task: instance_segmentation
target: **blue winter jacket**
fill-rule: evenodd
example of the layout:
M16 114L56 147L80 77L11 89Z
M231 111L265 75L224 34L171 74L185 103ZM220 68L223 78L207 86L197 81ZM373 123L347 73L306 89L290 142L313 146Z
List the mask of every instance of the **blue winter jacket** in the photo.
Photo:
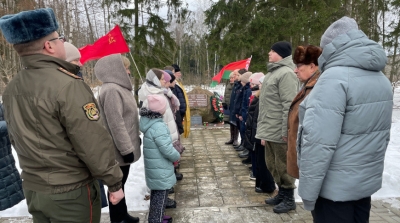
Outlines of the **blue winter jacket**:
M15 161L12 153L10 140L8 136L6 121L4 121L3 116L2 105L0 105L0 211L10 208L17 204L24 199L25 199L22 188L22 181L19 173L15 165Z
M148 187L152 190L163 190L170 189L176 182L176 177L174 173L174 169L173 162L178 160L181 156L173 146L169 130L159 113L155 113L145 108L141 108L140 112L141 118L140 116L139 126L140 130L143 134L143 150L146 182Z
M379 44L371 40L360 30L351 30L345 34L339 35L329 44L325 46L318 61L322 74L313 90L300 105L299 112L299 125L297 143L298 163L300 174L298 191L306 210L313 210L318 196L334 201L347 201L358 200L370 196L381 188L385 154L389 142L393 104L393 96L390 82L381 71L385 66L387 59L385 52Z
M229 108L230 112L229 116L229 122L234 125L236 126L237 122L237 120L236 116L234 112L235 106L236 92L237 94L238 88L239 90L242 86L240 82L241 81L235 81L232 90L230 101Z
M252 92L250 86L250 82L248 82L243 88L242 93L243 91L243 96L240 111L240 116L242 116L243 120L243 122L246 122L247 118L248 111L249 107L250 97L252 94Z

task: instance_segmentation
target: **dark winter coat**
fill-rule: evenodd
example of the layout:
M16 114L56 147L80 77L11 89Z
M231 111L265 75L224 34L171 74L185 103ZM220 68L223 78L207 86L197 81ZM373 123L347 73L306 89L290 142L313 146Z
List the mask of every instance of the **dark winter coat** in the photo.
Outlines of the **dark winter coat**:
M246 121L247 119L247 115L249 106L250 98L252 94L251 88L250 87L250 83L247 83L244 87L243 85L242 94L243 94L241 106L239 116L242 116L243 119L241 120Z
M224 97L222 101L224 110L224 121L229 122L229 118L230 112L229 110L231 97L232 93L232 91L234 84L229 82L229 79L226 84L226 85L224 93Z
M250 105L248 109L248 113L246 121L246 125L244 143L244 147L249 150L253 150L254 146L254 143L259 142L257 143L261 144L261 140L255 138L256 133L257 129L257 124L259 109L259 97L258 93L256 94L252 100Z
M183 91L180 86L176 85L175 86L173 89L172 87L170 88L173 93L178 99L180 103L179 110L181 118L182 120L185 116L186 110L186 102Z
M229 111L230 109L229 121L230 123L236 126L237 122L236 124L237 119L235 114L234 113L236 93L238 88L241 88L242 86L240 82L241 81L235 81L233 85L230 101Z
M17 204L24 199L24 196L22 188L22 181L19 173L15 165L15 161L11 149L11 145L10 140L8 136L7 126L4 120L3 116L2 105L0 105L0 211L10 208Z
M177 129L180 136L184 131L183 124L182 125L183 120L182 111L182 101L180 100L184 99L183 100L185 104L185 113L186 111L186 104L184 96L182 90L180 94L181 94L183 98L181 98L180 99L179 94L177 90L174 89L179 88L180 88L179 86L175 85L177 87L170 87L170 88L173 93L178 99L181 104L180 103L179 111L178 109L175 113L175 120L177 127Z
M244 87L239 81L239 85L236 89L235 87L235 99L233 104L231 104L231 106L233 109L233 115L237 116L235 115L241 116L241 110L243 98L243 91Z

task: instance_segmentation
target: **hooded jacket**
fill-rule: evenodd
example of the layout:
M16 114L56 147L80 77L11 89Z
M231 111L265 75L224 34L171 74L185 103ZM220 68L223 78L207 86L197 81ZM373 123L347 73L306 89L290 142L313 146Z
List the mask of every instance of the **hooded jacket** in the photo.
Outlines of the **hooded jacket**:
M140 109L140 131L143 132L143 148L146 183L151 190L167 190L176 184L176 177L174 173L174 169L173 162L177 161L180 157L179 152L173 147L169 130L162 118L161 114L152 111L145 108Z
M140 146L139 129L138 108L133 94L132 93L132 85L129 76L126 72L120 54L114 54L102 58L97 62L94 69L96 77L103 82L98 99L100 105L100 109L104 116L103 122L112 137L114 142L116 159L122 167L131 163L125 163L122 156L126 155L133 152L134 156L134 162L138 160L141 155Z
M144 102L143 103L142 107L148 108L147 96L153 94L158 94L166 96L163 89L161 88L161 84L152 71L150 70L146 76L146 82L142 84L142 85L138 93L139 100ZM171 136L173 142L177 141L179 138L177 127L172 110L169 103L167 103L167 109L163 117L164 122L166 123L169 129ZM173 94L171 90L167 89L168 90L168 94ZM166 100L169 101L167 97Z
M362 199L370 196L381 188L385 154L390 138L391 119L393 106L393 97L391 85L388 79L381 71L385 66L387 59L385 52L381 46L370 39L360 30L351 30L347 33L338 36L329 44L325 46L321 55L318 60L319 66L322 73L317 83L311 92L300 105L299 112L299 123L297 152L300 174L298 191L303 200L306 210L313 210L318 196L334 201L350 201Z
M287 136L287 121L289 108L293 99L297 94L299 83L294 71L295 66L291 55L275 63L268 63L268 72L265 76L261 90L259 100L259 114L258 118L256 138L277 143L285 143L282 138L282 136Z

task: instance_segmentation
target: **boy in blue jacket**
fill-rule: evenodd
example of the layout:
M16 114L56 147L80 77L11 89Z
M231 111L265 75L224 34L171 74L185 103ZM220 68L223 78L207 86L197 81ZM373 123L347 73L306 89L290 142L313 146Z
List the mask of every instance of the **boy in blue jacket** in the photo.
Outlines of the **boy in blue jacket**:
M173 147L169 130L162 117L167 108L167 101L164 95L147 95L148 104L148 108L143 107L140 111L140 131L144 134L143 139L143 151L144 159L145 175L147 186L151 189L150 202L150 207L148 221L150 223L161 223L172 222L172 218L168 217L163 218L168 195L168 191L176 182L176 178L174 172L173 162L178 160L180 158L180 154Z

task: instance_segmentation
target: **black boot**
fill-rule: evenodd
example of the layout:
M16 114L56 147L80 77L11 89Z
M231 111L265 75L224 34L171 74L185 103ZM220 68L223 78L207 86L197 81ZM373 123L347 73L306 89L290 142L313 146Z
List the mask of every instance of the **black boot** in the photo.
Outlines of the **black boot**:
M283 192L284 193L282 188L279 188L278 194L275 197L271 198L265 200L265 203L271 205L275 205L273 206L277 205L283 201L284 196Z
M183 174L177 172L175 173L176 179L177 180L179 181L183 179Z
M230 140L224 143L227 145L233 144L234 140L234 136L233 138L234 134L234 127L231 123L230 126Z
M167 197L166 208L166 209L175 208L176 208L176 204L177 205L175 200L168 198Z
M238 154L239 157L242 158L248 158L249 156L249 150L245 149L244 151L243 149L243 152Z
M124 220L125 220L126 223L137 223L141 220L137 217L134 217L128 214L127 214Z
M238 140L239 130L237 126L232 125L233 127L233 144L231 144L235 147L240 145L238 142Z
M246 159L242 160L242 164L251 164L252 162L251 160L251 156L248 156ZM251 168L250 170L252 170Z
M294 210L296 209L296 205L294 197L294 189L286 189L282 188L280 189L284 191L283 192L284 198L283 196L283 201L274 207L273 210L276 213L286 213L290 211L290 210Z

